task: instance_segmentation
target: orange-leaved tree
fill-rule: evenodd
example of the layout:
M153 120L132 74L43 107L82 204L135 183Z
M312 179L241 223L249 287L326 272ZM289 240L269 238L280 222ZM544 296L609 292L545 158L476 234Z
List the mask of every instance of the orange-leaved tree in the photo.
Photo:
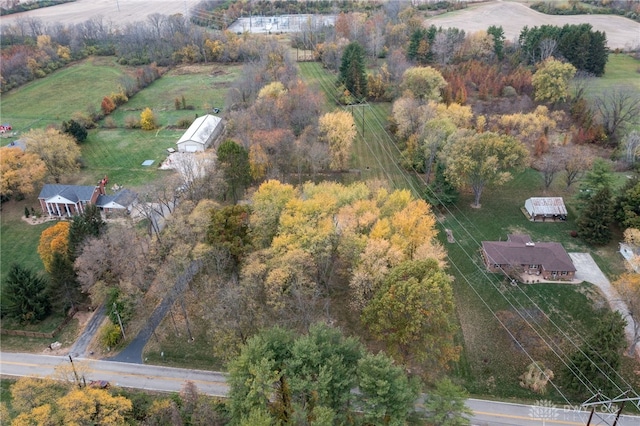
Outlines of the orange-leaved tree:
M54 255L56 252L66 257L68 251L69 239L69 230L70 226L69 222L61 221L51 227L44 230L41 235L39 245L37 249L47 272L51 273L53 263Z

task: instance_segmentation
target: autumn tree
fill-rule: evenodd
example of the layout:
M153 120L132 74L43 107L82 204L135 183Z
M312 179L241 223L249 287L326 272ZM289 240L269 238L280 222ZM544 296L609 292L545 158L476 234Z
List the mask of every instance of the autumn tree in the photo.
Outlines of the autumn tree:
M38 247L38 253L40 256L47 272L51 272L51 267L53 260L53 256L56 252L67 256L68 251L70 222L62 221L46 229L41 233L40 240Z
M37 407L56 400L64 395L68 387L50 378L40 378L24 376L15 381L10 387L11 397L11 404L13 409L18 412L27 412Z
M33 129L22 135L22 139L25 140L27 152L37 154L44 163L47 169L48 174L58 183L63 175L73 174L79 170L78 160L80 157L80 150L74 138L68 134L62 133L55 129L49 129L45 130L37 129Z
M441 156L446 166L446 177L458 187L470 187L474 194L473 207L480 208L480 196L486 187L499 186L509 181L512 176L510 171L524 166L528 159L528 152L522 143L510 136L503 136L490 132L478 134L470 132L459 132L444 149Z
M297 196L297 192L292 185L284 184L273 179L263 183L254 194L252 198L252 209L250 219L252 230L251 235L257 247L265 248L270 245L277 232L280 219L280 214L288 202Z
M147 107L141 112L140 117L140 127L144 130L153 130L157 128L157 124L155 116L152 110Z
M620 299L626 304L629 321L633 327L633 339L627 353L631 357L635 357L636 346L640 340L640 274L633 272L627 272L619 276L612 284L618 292Z
M331 157L330 167L334 170L347 170L351 152L351 147L357 133L353 116L348 111L339 111L327 113L320 117L319 122L319 127L321 138L328 143Z
M551 57L538 66L537 70L532 77L532 82L535 92L535 97L536 101L547 101L552 103L556 103L567 100L569 95L569 84L576 72L576 68L572 65L568 63L563 63Z
M548 190L555 179L557 175L562 169L562 162L557 156L552 154L549 154L544 156L536 162L535 167L541 174L543 178L544 185L544 189Z
M15 147L4 147L0 159L0 195L4 198L14 197L20 199L34 192L35 187L45 176L47 169L45 164L38 155L32 152L24 152L21 148Z
M409 91L415 97L421 100L430 100L439 101L441 98L441 91L447 84L440 72L431 67L413 67L406 70L402 76L401 87L402 91Z
M125 424L126 417L132 409L132 402L123 396L112 396L108 390L85 387L87 388L73 389L67 394L56 401L56 402L63 424L98 424L108 426L115 426Z
M243 196L245 190L250 183L251 179L251 174L248 151L242 146L232 140L225 140L218 148L217 152L219 165L223 173L224 179L227 186L227 193L226 197L235 203Z
M250 237L248 233L249 225L249 210L247 206L234 205L211 210L211 217L209 225L207 229L207 242L210 244L228 251L237 265L245 253L249 250L250 244Z
M611 240L612 236L611 224L613 219L613 212L612 197L610 188L605 186L596 193L589 201L579 217L576 221L578 236L588 243L596 245L602 245L606 244Z
M640 155L640 132L634 130L628 134L624 142L625 155L625 159L630 165L635 165L636 161Z
M344 85L351 95L358 99L362 99L366 97L367 93L367 84L365 56L365 50L356 40L345 47L342 57L339 73L339 82Z
M363 310L362 320L376 338L384 342L397 360L408 366L414 364L419 365L426 376L446 367L448 363L458 358L459 350L453 341L456 330L453 296L450 279L439 267L436 260L426 260L405 262L391 269L384 282L372 300Z
M25 323L33 323L41 320L46 317L50 310L50 303L47 294L47 281L32 270L16 264L11 265L2 289L2 308L3 314L6 314Z

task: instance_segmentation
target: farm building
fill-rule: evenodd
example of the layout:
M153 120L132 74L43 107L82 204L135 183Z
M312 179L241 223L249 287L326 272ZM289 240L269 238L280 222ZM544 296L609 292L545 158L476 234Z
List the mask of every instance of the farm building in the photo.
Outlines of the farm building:
M576 271L571 258L560 243L552 242L533 242L529 235L510 234L506 241L482 241L482 254L487 269L492 272L509 272L516 271L521 273L525 276L534 275L546 280L559 281L569 281L573 279Z
M86 205L90 204L94 204L106 213L121 212L130 212L137 199L137 194L127 189L122 190L112 195L107 195L104 187L107 182L105 177L97 186L64 185L54 184L45 184L38 197L43 214L55 217L71 217L83 213Z
M221 132L223 127L221 118L210 114L196 118L192 124L177 142L178 150L180 152L192 152L203 151L212 144L215 139Z
M564 221L567 217L567 210L564 204L562 197L533 197L525 200L525 209L530 221Z

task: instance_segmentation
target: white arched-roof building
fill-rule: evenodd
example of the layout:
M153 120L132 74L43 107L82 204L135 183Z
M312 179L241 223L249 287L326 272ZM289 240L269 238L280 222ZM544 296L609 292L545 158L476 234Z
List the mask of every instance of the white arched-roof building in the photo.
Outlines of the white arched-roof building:
M178 150L180 152L192 152L203 151L209 146L222 131L222 122L221 118L216 116L207 114L203 116L196 118L192 124L177 142Z

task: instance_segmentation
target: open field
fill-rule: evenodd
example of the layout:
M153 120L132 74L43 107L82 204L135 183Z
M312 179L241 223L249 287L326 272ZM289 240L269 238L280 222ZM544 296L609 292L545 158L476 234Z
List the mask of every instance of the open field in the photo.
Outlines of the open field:
M51 124L60 125L62 121L70 119L75 112L81 112L86 113L89 106L95 111L99 111L103 97L117 91L119 78L126 73L124 69L116 63L115 58L93 57L70 65L56 71L44 78L35 80L2 95L1 121L12 124L14 131L22 132L34 128L44 128Z
M123 26L127 24L146 20L149 15L156 13L169 16L175 14L188 14L189 10L200 2L199 0L123 0L117 1L95 0L78 0L73 2L5 16L1 18L4 26L19 19L36 18L46 23L61 23L65 25L82 23L90 19L101 19L106 23L108 22L116 26Z
M566 24L573 24L590 23L595 30L606 32L608 47L612 49L618 48L627 50L640 47L640 23L616 15L577 15L567 16L542 14L518 2L498 1L475 5L471 5L465 9L440 15L426 19L425 26L433 25L444 28L455 27L464 30L469 33L487 29L491 25L502 26L507 40L516 40L524 26L534 26L549 25L562 26Z

